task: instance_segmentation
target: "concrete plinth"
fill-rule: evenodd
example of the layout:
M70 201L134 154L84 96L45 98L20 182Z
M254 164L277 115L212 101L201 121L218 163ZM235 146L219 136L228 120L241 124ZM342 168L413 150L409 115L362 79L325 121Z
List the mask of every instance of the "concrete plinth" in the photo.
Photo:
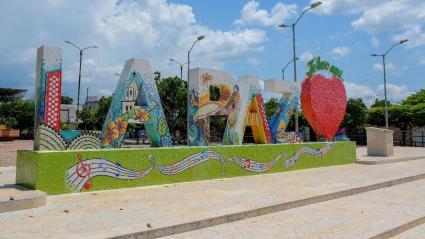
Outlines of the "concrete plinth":
M394 152L393 147L393 133L395 133L391 130L372 127L368 127L366 128L367 136L367 155L370 156L382 156L384 157L393 156Z

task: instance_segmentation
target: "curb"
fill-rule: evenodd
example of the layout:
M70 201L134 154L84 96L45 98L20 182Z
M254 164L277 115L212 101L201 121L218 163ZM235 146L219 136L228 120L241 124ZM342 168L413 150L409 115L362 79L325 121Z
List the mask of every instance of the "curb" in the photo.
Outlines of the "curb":
M4 190L5 194L8 195L13 196L13 200L3 197L0 200L0 213L3 213L40 207L47 205L47 194L43 192L36 190L32 190L21 187L17 185L13 185L12 187L8 188L0 188L0 192ZM5 191L9 189L21 190L19 191L15 191L7 192Z
M356 162L357 164L372 165L378 165L394 163L410 161L414 160L425 159L425 155L421 156L416 156L401 158L397 158L385 160L373 160L375 161L369 160L357 160Z
M372 237L369 239L386 239L400 234L413 228L425 223L425 216L414 220L407 223L394 228L379 234Z

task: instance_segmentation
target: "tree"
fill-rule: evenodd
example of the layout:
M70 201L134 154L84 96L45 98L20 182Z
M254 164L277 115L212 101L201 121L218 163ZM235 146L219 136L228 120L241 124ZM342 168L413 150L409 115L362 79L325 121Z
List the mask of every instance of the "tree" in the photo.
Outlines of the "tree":
M65 96L61 96L61 104L67 104L71 105L73 103L73 99L71 97Z
M405 142L406 130L412 125L413 121L413 116L411 106L405 105L393 105L388 108L388 115L389 125L399 128L402 132L402 143L404 146ZM367 111L366 121L370 124L378 126L385 126L385 107L375 107L377 108L372 108Z
M385 107L385 101L384 99L382 100L375 99L374 103L371 106L371 108L381 107ZM387 100L387 106L391 106L391 102Z
M425 126L425 103L420 103L422 104L419 104L411 106L412 118L412 123L417 126Z
M366 122L369 124L377 126L385 126L385 120L384 122L385 116L385 114L384 107L377 107L367 110L366 118Z
M264 105L265 111L269 120L270 120L273 115L278 111L279 107L279 102L277 98L270 98L269 100L264 103Z
M107 114L109 110L110 106L112 102L112 96L102 96L99 101L98 106L97 110L96 108L95 117L97 118L97 122L95 123L96 127L96 128L101 129L105 120Z
M0 104L0 123L5 124L9 127L17 128L21 130L30 128L34 126L34 100L29 100L17 99L19 100L14 100L8 103Z
M389 119L389 124L390 124L399 128L403 131L407 130L408 128L412 123L412 116L411 107L407 105L394 105L390 107L389 107L388 111Z
M178 130L184 135L186 134L187 130L187 104L188 86L186 81L184 81L178 77L169 77L163 79L159 81L157 86L159 92L166 117L168 125L172 134Z
M405 99L402 103L402 105L408 105L412 106L425 103L425 89L422 89L420 90L414 94L411 95Z
M161 80L161 73L159 71L155 71L154 74L154 80L156 84L157 86Z
M366 119L366 114L367 110L366 106L362 100L361 98L353 99L350 98L349 100L348 98L346 112L342 125L342 126L346 128L347 131L353 131L363 127L364 124Z
M97 123L103 118L100 119L97 114L99 110L95 109L83 109L80 114L79 116L82 121L83 121L82 126L85 130L94 130L101 129L101 125L104 123L102 121L102 124Z

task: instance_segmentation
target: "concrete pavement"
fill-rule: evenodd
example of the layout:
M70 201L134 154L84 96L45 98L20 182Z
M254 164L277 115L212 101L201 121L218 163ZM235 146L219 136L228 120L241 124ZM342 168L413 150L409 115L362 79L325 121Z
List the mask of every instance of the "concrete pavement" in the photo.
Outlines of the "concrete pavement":
M166 239L178 239L201 238L205 239L214 238L240 239L251 238L348 238L370 238L425 215L425 180L417 181L346 197L266 215L189 232L166 237ZM405 233L405 238L424 238L425 234L416 237L424 231Z
M264 215L273 211L294 210L310 204L346 196L425 178L425 159L405 162L373 166L356 164L304 170L283 173L176 184L89 193L53 196L49 197L47 206L33 209L0 214L0 237L9 238L101 238L117 236L124 238L148 237L171 235L175 233L219 224L254 216ZM408 190L405 195L422 196ZM383 217L387 208L381 207ZM340 211L333 210L337 217ZM423 213L419 207L418 215ZM404 195L397 195L403 200ZM391 208L391 203L385 205ZM377 199L376 204L381 203ZM316 218L321 216L317 213Z
M367 156L367 147L357 147L356 150L357 159L357 163L364 164L373 165L393 163L419 159L425 158L425 148L419 147L394 147L394 155L389 157Z

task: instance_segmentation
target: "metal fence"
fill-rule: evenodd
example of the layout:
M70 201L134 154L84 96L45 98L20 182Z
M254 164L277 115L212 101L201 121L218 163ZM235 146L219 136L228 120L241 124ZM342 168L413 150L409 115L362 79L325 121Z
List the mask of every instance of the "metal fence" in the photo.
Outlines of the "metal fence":
M396 130L394 131L393 140L394 146L402 146L421 147L425 147L425 131L400 131ZM363 129L356 132L347 132L346 134L349 139L356 142L357 145L362 145L362 146L367 144L367 140L366 131Z

